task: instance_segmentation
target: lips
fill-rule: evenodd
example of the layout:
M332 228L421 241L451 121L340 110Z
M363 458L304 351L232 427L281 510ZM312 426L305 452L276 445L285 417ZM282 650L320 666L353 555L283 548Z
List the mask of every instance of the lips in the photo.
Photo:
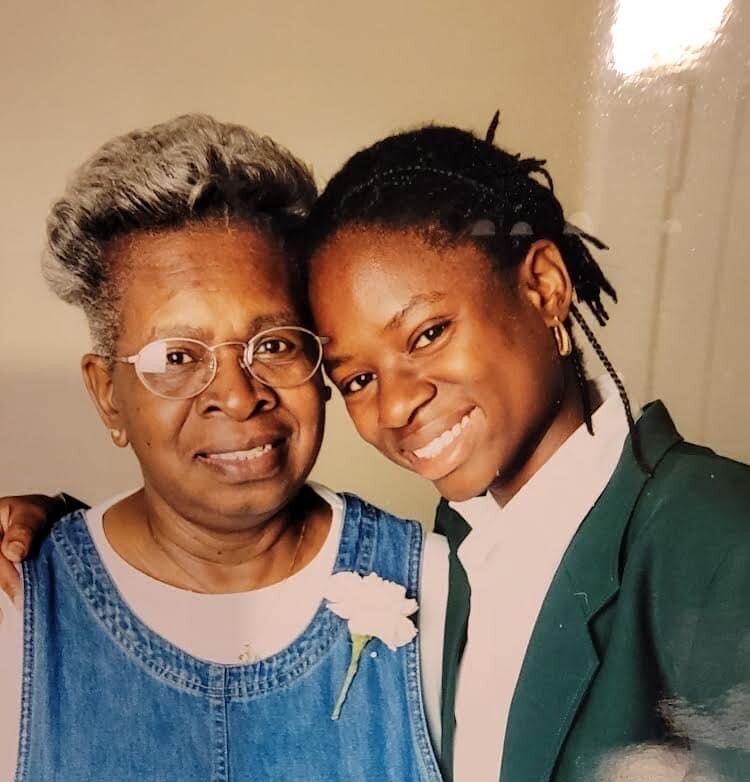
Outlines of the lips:
M450 428L430 441L423 447L412 451L416 456L421 459L433 458L438 455L457 438L470 422L469 414L465 414L462 418L460 422L456 423Z
M436 455L460 435L472 420L478 410L475 406L466 409L460 413L442 417L420 427L418 431L404 438L399 444L400 450L404 453L417 458L429 458Z
M258 458L264 455L287 439L287 435L279 432L274 432L251 437L243 441L229 441L222 443L213 443L197 451L195 457L229 462L236 461L246 461Z
M229 442L218 444L212 444L195 455L196 461L210 470L213 475L223 483L240 484L269 479L283 470L288 458L287 447L289 436L275 432L254 437L247 442Z
M412 470L432 481L438 480L457 468L470 456L484 420L484 415L476 406L464 412L425 426L416 434L401 442L401 452Z
M251 449L201 454L203 458L227 462L248 461L259 458L270 451L273 447L273 443L269 442Z

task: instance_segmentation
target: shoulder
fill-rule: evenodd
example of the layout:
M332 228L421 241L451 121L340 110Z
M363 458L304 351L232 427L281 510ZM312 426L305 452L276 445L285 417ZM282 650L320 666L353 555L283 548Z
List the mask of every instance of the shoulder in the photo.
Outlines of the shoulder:
M627 532L622 558L624 569L647 585L651 595L667 611L678 605L690 605L695 610L721 592L721 600L733 600L732 593L746 594L750 584L750 466L719 456L709 449L681 441L670 449L655 468L653 477L647 480L634 509Z
M709 504L725 511L744 510L750 495L750 467L746 464L718 455L709 448L682 441L669 450L656 468L653 480L647 486L647 495L653 495L654 500L701 510Z
M650 627L649 634L660 666L680 692L704 693L726 689L727 682L746 680L750 673L750 657L743 663L735 653L746 644L748 628L747 597L750 592L750 467L717 455L709 449L681 441L668 450L645 483L632 514L620 554L620 588L623 602L636 612L646 611L643 627Z
M87 509L80 508L72 511L53 522L49 528L49 533L40 542L39 553L61 545L69 545L81 540L89 538L87 516Z
M401 518L366 501L354 494L345 493L340 495L344 503L344 525L345 535L357 535L366 549L371 546L383 556L388 552L397 559L407 558L418 570L424 544L424 529L418 521Z
M85 510L79 509L71 512L55 521L41 538L35 542L30 555L21 565L22 570L26 573L31 583L35 583L43 573L50 573L63 562L75 568L93 544L89 533Z
M634 511L634 533L640 534L647 529L656 537L667 535L675 543L674 536L678 535L692 541L719 538L723 541L750 544L750 466L719 456L709 449L681 441L668 451L656 467L652 478L647 480Z
M397 516L384 509L374 505L362 498L352 493L345 492L337 495L343 500L345 513L359 515L362 519L383 527L408 528L412 530L417 529L422 530L422 524L415 520L407 519Z

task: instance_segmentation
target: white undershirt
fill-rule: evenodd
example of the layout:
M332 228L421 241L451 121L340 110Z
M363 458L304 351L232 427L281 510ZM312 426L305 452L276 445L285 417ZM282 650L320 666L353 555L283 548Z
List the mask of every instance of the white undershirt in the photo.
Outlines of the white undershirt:
M472 528L457 552L471 585L471 606L467 640L458 675L455 712L454 778L456 782L498 782L508 713L531 633L548 589L564 553L579 526L608 483L619 460L628 430L625 414L613 382L607 377L596 381L596 391L603 402L593 416L594 436L590 436L582 424L503 508L489 494L451 505Z
M125 561L111 546L104 532L103 517L108 508L132 492L121 494L85 512L88 528L103 563L122 597L136 615L155 632L194 657L217 663L230 664L269 656L285 648L304 631L319 607L337 556L343 524L343 499L318 484L309 484L332 508L332 523L325 542L312 561L288 579L267 587L243 593L221 594L199 594L167 585L141 572ZM420 597L419 622L424 700L430 729L437 747L440 736L440 693L444 618L447 593L447 544L440 536L429 534L425 539ZM22 614L0 590L0 610L4 613L0 625L0 782L10 782L15 774L21 695L23 624Z

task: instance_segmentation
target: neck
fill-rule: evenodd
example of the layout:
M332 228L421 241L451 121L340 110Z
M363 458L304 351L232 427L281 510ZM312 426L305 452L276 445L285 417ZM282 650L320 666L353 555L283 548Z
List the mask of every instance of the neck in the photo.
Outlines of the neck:
M249 520L247 526L227 530L211 528L182 516L146 488L118 503L105 513L104 528L110 544L130 564L153 578L179 588L203 593L226 593L248 591L283 581L310 561L322 545L330 522L330 508L311 490L306 488L281 510L262 521Z
M540 430L520 456L515 465L497 477L489 489L494 499L502 506L508 503L534 476L562 445L584 422L580 392L571 366L565 374L564 389L560 399L551 410L550 414L542 424ZM592 397L592 406L596 409L602 400Z

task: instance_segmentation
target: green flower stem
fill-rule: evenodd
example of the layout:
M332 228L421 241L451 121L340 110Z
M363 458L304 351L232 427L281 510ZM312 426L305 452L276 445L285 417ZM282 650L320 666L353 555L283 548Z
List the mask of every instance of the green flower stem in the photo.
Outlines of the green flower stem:
M351 636L352 645L351 660L340 692L331 717L334 720L338 720L344 703L355 675L357 672L360 658L363 650L367 643L371 640L372 636L362 634L352 633Z

